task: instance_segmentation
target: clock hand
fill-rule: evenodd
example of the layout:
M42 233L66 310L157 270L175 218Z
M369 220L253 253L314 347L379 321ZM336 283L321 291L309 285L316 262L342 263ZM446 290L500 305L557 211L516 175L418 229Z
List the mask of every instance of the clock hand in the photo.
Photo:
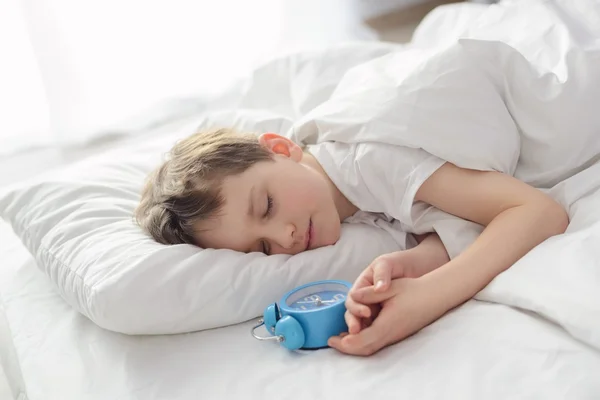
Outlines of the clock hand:
M320 300L304 301L299 301L296 303L303 304L310 304L315 303L319 304L324 303L331 303L340 301L335 299L329 300L322 300L318 299Z

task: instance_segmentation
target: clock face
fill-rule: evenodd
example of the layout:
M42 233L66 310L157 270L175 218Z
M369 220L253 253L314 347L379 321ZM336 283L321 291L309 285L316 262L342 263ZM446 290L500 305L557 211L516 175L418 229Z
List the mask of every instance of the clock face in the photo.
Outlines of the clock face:
M307 311L327 308L337 304L345 302L349 288L343 284L335 283L325 283L323 284L317 284L305 287L289 295L285 302L288 307L297 310L303 310Z

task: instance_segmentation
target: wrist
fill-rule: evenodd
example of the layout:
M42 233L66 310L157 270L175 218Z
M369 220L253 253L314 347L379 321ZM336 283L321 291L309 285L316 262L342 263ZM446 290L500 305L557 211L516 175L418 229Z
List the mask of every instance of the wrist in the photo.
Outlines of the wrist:
M403 276L407 278L417 278L425 274L427 272L423 272L423 267L422 252L417 251L418 247L415 247L410 249L402 251L399 260L403 267Z
M428 274L414 279L421 285L422 289L427 295L427 305L426 310L432 320L439 318L446 313L458 305L452 295L448 297L448 293L445 290L445 282L439 279L433 274Z
M470 264L465 264L461 256L460 256L446 264L442 267L421 278L434 288L436 297L447 304L448 309L453 308L472 298L485 284L485 268L471 268Z
M449 261L446 253L442 254L431 246L423 245L418 246L405 251L404 253L407 270L407 277L417 278L426 274L440 267Z

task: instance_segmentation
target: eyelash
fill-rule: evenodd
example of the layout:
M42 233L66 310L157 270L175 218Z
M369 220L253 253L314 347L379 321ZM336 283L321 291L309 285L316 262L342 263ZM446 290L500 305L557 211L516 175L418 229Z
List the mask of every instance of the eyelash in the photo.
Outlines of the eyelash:
M263 217L265 218L269 217L272 211L273 205L273 200L271 196L267 196L267 208Z
M271 215L273 207L273 201L272 197L268 195L267 198L267 208L263 217L267 218ZM262 241L262 248L263 252L267 255L269 255L269 251L268 246L266 241Z

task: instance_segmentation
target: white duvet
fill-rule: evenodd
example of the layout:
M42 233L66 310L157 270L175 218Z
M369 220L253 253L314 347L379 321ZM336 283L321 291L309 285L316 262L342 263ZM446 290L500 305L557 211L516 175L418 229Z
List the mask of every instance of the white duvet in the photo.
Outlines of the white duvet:
M600 2L586 0L565 1L507 2L487 10L459 38L432 47L392 52L356 67L346 73L330 97L308 113L290 129L289 135L299 142L307 144L334 141L360 145L363 149L354 153L361 172L336 181L342 191L352 192L356 179L372 182L364 195L380 199L387 213L418 232L437 230L452 257L463 250L481 231L481 227L426 207L402 208L411 191L403 184L418 175L423 163L432 163L425 157L410 170L405 170L407 153L383 150L395 147L416 148L465 168L502 171L548 192L568 209L571 221L567 234L549 239L496 279L477 298L531 310L559 323L577 338L600 349L600 261L597 245L600 241L600 203L591 199L600 186L600 55ZM526 29L533 14L538 22L532 29ZM349 156L340 156L338 160L341 165ZM370 155L369 146L380 156Z

